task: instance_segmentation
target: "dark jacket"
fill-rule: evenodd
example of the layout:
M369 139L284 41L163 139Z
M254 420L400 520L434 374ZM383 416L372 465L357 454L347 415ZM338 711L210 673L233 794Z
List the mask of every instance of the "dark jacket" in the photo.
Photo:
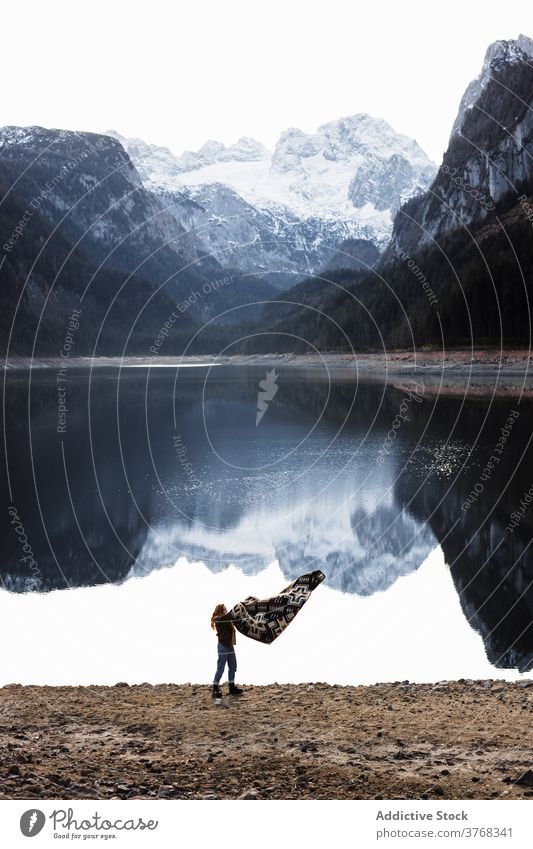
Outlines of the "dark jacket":
M214 623L217 635L219 640L224 646L231 647L236 644L236 632L231 618L228 613L217 618Z

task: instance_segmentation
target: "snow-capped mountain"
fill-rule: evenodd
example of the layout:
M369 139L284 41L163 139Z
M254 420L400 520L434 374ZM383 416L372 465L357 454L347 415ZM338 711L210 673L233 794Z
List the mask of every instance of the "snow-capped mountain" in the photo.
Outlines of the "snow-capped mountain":
M216 183L231 187L249 203L261 209L283 207L300 217L345 218L364 225L371 220L378 242L401 202L425 189L434 175L435 167L415 141L394 131L387 122L362 113L322 125L314 135L292 128L282 133L272 154L260 143L245 137L228 148L216 141L208 141L197 153L187 152L176 158L168 149L146 144L138 139L126 139L112 133L125 147L147 187L157 190L170 190Z
M126 139L113 131L107 133L124 144L145 184L171 189L175 188L176 184L182 174L208 167L216 163L231 162L247 162L261 160L270 156L268 150L260 143L251 138L243 137L235 144L227 148L222 143L212 140L207 142L196 152L187 151L180 157L176 157L168 148L155 146L136 138Z
M401 202L423 190L434 175L435 168L422 150L414 140L396 133L387 122L364 114L360 114L321 125L313 136L292 128L281 135L272 157L272 165L268 177L273 189L265 182L261 188L263 193L278 191L280 201L304 216L311 209L322 217L347 218L376 230L376 242L390 224L391 219Z
M314 135L292 128L282 133L272 154L259 142L245 137L229 147L211 140L198 151L175 156L167 149L149 145L138 139L126 139L112 132L128 152L147 189L166 197L166 203L180 224L194 230L216 259L223 264L228 262L244 271L271 275L270 279L280 285L290 285L300 277L317 272L334 262L336 250L345 239L364 239L383 250L390 236L394 216L401 203L427 188L435 173L435 167L415 141L397 133L384 121L365 114L360 114L323 124Z

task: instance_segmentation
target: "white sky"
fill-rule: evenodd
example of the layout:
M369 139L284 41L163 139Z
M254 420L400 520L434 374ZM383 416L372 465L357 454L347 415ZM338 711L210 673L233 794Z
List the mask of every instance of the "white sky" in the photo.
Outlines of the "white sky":
M533 3L529 0L451 0L447 4L404 0L261 0L208 0L92 1L27 0L22 4L5 4L2 13L2 41L0 60L4 90L0 108L0 123L102 131L111 129L171 148L175 153L197 148L210 137L228 144L247 134L272 147L281 131L293 125L311 133L320 123L362 111L387 120L396 130L413 136L433 159L440 160L464 88L479 72L486 47L497 38L514 38L521 32L533 36Z

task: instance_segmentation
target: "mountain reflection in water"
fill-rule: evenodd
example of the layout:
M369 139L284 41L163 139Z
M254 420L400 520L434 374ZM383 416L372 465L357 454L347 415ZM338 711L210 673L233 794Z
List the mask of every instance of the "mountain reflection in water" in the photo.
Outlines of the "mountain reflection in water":
M441 546L466 619L483 638L488 659L496 666L529 670L533 664L531 517L528 511L513 531L505 530L524 493L531 487L530 402L422 396L414 401L407 388L342 380L329 382L320 371L279 370L278 389L260 423L256 425L258 390L267 369L224 366L216 369L152 370L99 371L69 372L67 430L59 435L55 374L33 374L29 391L27 376L7 376L4 462L0 535L0 579L8 592L37 592L123 581L175 563L180 556L203 561L213 573L232 565L253 576L275 560L287 580L310 569L322 569L331 588L365 597L388 590L399 577L416 571L436 545ZM467 509L463 508L494 451L511 410L520 411L500 458ZM20 527L36 561L31 569L22 558ZM16 532L12 519L14 508L20 523ZM408 411L393 430L400 409Z

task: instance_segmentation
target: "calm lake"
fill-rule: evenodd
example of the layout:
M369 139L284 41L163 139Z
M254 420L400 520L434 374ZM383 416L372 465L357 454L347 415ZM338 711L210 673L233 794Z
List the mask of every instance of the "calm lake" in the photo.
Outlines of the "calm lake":
M516 395L503 398L434 394L409 378L389 386L323 370L281 367L268 376L266 367L222 366L187 368L69 370L64 380L51 370L11 373L5 380L0 525L0 632L4 647L0 683L211 682L216 658L216 640L208 624L213 607L222 600L229 606L248 595L273 595L300 573L321 568L327 578L289 629L269 647L238 636L238 681L245 683L320 681L357 684L391 680L433 681L449 678L516 678L533 667L533 512L529 505L533 493L532 402Z

